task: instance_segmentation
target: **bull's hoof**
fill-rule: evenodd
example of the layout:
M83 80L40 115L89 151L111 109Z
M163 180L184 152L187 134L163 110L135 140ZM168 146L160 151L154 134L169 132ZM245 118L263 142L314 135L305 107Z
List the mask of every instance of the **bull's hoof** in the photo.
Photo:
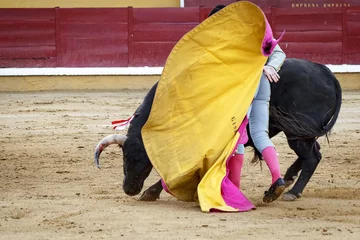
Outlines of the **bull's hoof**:
M160 198L160 194L156 191L153 191L155 190L150 188L145 191L144 191L142 195L140 196L139 201L155 201Z
M287 188L292 185L295 181L297 177L298 176L292 176L292 178L290 179L284 179L285 183L285 187Z
M281 178L280 177L277 181L272 184L268 191L265 191L263 199L263 202L267 203L275 201L283 192L285 189L285 183L283 179Z
M296 195L289 192L287 192L283 194L282 200L285 201L295 201L296 199L301 197L301 193L296 194Z
M285 186L286 188L292 185L294 182L293 180L286 180L285 182Z

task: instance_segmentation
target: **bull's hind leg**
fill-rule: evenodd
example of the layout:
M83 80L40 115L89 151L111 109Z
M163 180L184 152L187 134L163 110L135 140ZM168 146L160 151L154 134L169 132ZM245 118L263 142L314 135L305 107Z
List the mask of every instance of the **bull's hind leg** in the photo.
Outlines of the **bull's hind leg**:
M305 140L288 140L289 145L292 150L298 155L298 159L290 166L285 175L284 180L288 182L291 186L291 182L296 178L298 172L301 170L300 176L294 185L293 188L283 195L283 200L292 201L301 196L304 189L315 171L316 168L321 159L321 155L319 151L320 146L315 139L309 139Z
M286 172L285 177L284 175L285 186L288 187L292 185L298 176L298 174L300 171L302 167L302 160L301 158L297 158L297 160L290 166Z

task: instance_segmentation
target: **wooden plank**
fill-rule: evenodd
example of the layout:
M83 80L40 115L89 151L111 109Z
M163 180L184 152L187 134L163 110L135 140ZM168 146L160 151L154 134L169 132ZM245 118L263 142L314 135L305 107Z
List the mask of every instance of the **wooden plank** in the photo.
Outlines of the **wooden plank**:
M334 14L340 14L342 13L342 9L340 8L332 8L328 9L324 8L290 8L286 7L288 8L277 8L277 16L292 16L296 17L300 15L300 16L307 15L311 15L320 16L320 17L325 15L326 18Z
M200 8L199 6L199 23L203 22L208 16L209 12L207 14L205 13L205 9L202 5Z
M55 46L33 46L25 47L27 46L23 46L19 47L1 47L0 50L0 59L17 58L43 58L56 57L56 50Z
M133 31L134 26L133 15L133 9L132 7L128 7L128 59L127 66L131 66L130 65L133 61L133 57L135 50L133 47L133 40L134 36Z
M26 35L8 34L6 35L0 32L0 47L24 47L29 46L55 46L55 34L53 33L33 33Z
M79 52L84 54L91 53L106 53L104 54L112 53L117 54L128 53L127 39L125 40L106 38L101 39L84 39L62 38L60 41L60 45L63 46L59 52L59 53L64 54L70 55L79 53ZM98 61L95 58L94 61Z
M286 31L282 40L282 42L342 42L342 31L300 31L294 32L290 31ZM275 36L279 36L283 32L277 31L279 32L276 32Z
M346 10L348 14L355 13L359 13L360 11L360 2L357 0L355 0L359 2L358 3L357 5L353 4L350 8L346 8Z
M318 63L327 64L342 64L342 56L341 52L329 54L319 53L305 53L307 52L300 53L286 52L287 57L290 58L298 58L316 62Z
M270 19L271 12L271 8L267 7L265 8L262 9L262 10L265 14L268 20L269 19ZM210 13L213 8L214 7L205 7L204 10L204 14L203 12L204 16L206 16L207 17L209 13ZM214 6L215 8L215 5Z
M254 3L259 6L259 7L263 9L263 8L267 8L276 7L276 1L278 0L250 0L250 2Z
M0 25L0 47L10 46L23 46L46 45L55 45L55 31L53 22L30 22L22 23L14 22L16 23L6 22L2 22Z
M360 13L359 11L358 17L359 18L355 20L354 18L350 19L349 20L350 16L351 15L347 15L347 30L348 30L347 34L350 36L360 36Z
M54 26L54 22L52 21L48 21L34 22L28 21L25 19L23 19L23 22L12 22L8 21L2 22L0 20L0 34L4 34L5 32L8 34L21 34L25 35L30 33L39 32L43 32L54 33L55 31Z
M346 42L344 50L345 54L359 54L360 52L360 36L354 36L356 37L350 36L348 36Z
M228 5L236 1L237 0L185 0L185 6L188 7L196 7L200 6L209 7L214 7L221 4L226 5Z
M121 22L126 24L128 20L128 15L127 8L60 8L59 11L60 17L62 22L75 22L98 23L117 23Z
M166 42L170 41L172 42L176 42L183 36L188 32L186 31L154 31L152 32L149 31L145 32L134 32L134 42Z
M310 30L315 31L319 30L338 31L342 31L342 14L320 15L313 14L311 15L293 15L295 16L289 15L277 16L276 21L276 28L279 32L283 29L289 31L305 31Z
M334 8L338 9L345 6L346 7L351 6L360 5L360 2L357 0L276 0L272 0L276 3L273 5L279 8L286 8L305 9L309 9L313 8L318 9L334 9ZM269 0L261 0L264 1L271 1ZM252 1L253 3L253 0L249 0Z
M348 33L347 22L348 21L347 18L346 8L343 8L342 11L342 64L347 63L347 57L345 53L347 38Z
M269 24L270 24L273 33L276 32L277 28L276 21L276 9L277 8L273 7L270 9L270 13L269 13L266 15L265 15Z
M60 21L61 23L60 14L60 9L61 8L57 7L55 9L54 7L55 17L55 33L56 51L56 66L59 66L59 52L61 51L61 47L62 47L60 43L61 37L61 28Z
M193 23L170 23L166 24L160 23L140 23L142 24L138 24L134 25L133 30L134 31L139 32L143 32L150 31L148 32L159 31L189 31L198 25L199 24Z
M84 38L104 38L108 37L111 38L128 39L128 28L127 24L119 23L61 23L60 25L61 37Z
M147 66L151 67L158 66L164 66L164 65L169 54L174 46L175 46L176 42L157 42L147 43L139 42L135 42L134 44L133 42L133 47L138 51L134 52L133 60L130 65L133 66Z
M101 52L95 53L80 53L80 52L75 54L67 55L62 56L59 62L59 67L128 67L128 53L121 54L115 53L105 53Z
M360 64L360 54L358 53L354 53L352 54L348 54L346 55L347 59L346 65L347 64Z
M141 23L157 22L164 23L176 23L180 22L195 23L199 23L199 8L134 8L133 10L134 24Z
M0 8L0 22L10 21L11 22L22 22L27 21L25 22L36 21L52 21L55 19L54 12L52 8Z
M328 54L332 54L341 53L342 51L342 43L340 42L314 42L310 43L306 42L286 42L282 41L281 40L280 45L285 52L286 53L290 52L293 53L309 53Z
M56 58L54 57L47 57L49 58L32 59L34 58L21 59L17 58L13 59L0 59L0 66L3 68L15 68L34 67L56 67Z

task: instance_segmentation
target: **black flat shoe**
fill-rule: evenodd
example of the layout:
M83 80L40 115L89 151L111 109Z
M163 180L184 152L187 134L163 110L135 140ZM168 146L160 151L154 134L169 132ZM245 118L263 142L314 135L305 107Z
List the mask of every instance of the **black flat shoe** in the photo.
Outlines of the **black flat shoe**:
M271 186L268 191L265 191L263 199L263 202L267 203L275 201L283 192L285 189L285 183L283 179L282 178L278 178Z

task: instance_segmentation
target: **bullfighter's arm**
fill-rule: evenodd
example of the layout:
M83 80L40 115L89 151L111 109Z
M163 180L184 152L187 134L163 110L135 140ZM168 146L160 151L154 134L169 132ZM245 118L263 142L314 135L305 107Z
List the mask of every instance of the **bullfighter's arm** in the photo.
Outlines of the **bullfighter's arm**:
M265 65L273 67L277 72L279 71L284 61L285 61L286 55L280 47L279 45L276 45L274 49L272 54L269 56L267 61Z

